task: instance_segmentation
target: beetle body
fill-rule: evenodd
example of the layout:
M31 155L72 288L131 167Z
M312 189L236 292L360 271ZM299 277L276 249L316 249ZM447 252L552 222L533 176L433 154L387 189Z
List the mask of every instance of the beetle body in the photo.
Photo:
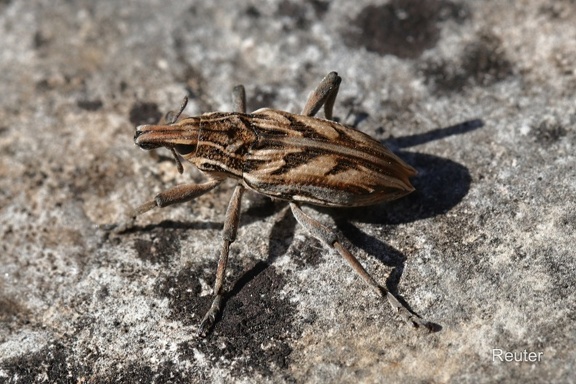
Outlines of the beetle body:
M250 114L213 112L196 117L190 117L171 124L154 126L146 125L138 127L135 142L147 150L159 143L167 147L171 146L183 157L203 172L241 179L245 187L270 197L324 206L344 207L369 205L398 198L414 190L408 178L416 174L415 170L374 139L359 131L333 121L269 109L260 109Z
M134 210L133 217L153 209L191 200L213 189L226 178L233 178L238 180L227 209L222 234L222 245L216 275L212 305L200 323L198 335L206 335L213 325L223 306L225 272L231 244L235 241L239 220L242 196L245 188L273 198L287 200L294 217L312 235L342 255L357 273L407 321L416 326L427 326L388 291L377 283L340 241L336 233L303 211L299 203L336 207L361 206L396 199L414 190L408 179L417 172L378 142L367 135L331 120L332 109L341 79L335 72L331 72L322 81L308 99L301 115L270 109L261 109L249 114L245 112L246 100L243 86L236 86L233 91L234 112L214 112L177 120L185 106L185 102L175 118L162 125L143 125L138 127L133 140L143 149L166 147L172 151L181 173L182 169L178 154L209 176L204 183L178 185L160 193ZM323 105L326 119L313 117Z

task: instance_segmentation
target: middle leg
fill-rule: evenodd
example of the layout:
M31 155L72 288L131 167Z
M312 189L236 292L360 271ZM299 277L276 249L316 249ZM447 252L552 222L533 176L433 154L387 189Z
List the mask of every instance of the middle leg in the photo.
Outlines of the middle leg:
M239 183L235 188L229 203L226 213L223 231L222 232L222 245L216 275L213 292L213 300L210 308L203 318L198 330L198 335L204 337L214 325L216 318L221 311L223 298L225 275L229 254L230 245L235 241L236 237L240 214L241 201L245 188ZM245 88L241 85L233 87L232 96L233 105L235 111L245 113L246 105Z
M213 301L210 308L203 318L198 330L198 336L205 337L214 324L216 319L222 308L222 304L224 289L223 289L230 245L235 241L236 237L240 214L241 200L244 190L243 185L237 185L233 193L227 209L226 216L222 233L222 245L216 275L213 292Z

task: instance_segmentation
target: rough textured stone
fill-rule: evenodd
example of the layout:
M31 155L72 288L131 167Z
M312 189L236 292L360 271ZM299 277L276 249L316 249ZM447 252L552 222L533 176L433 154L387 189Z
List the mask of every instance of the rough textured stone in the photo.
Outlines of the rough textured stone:
M0 382L49 382L407 382L567 382L574 379L576 334L575 254L576 204L575 138L576 134L576 8L572 0L507 2L433 0L351 1L296 0L222 2L12 1L0 3ZM318 217L336 227L373 276L393 290L417 313L438 325L438 331L426 335L401 323L334 252L329 252L299 227L284 204L247 193L237 242L233 244L227 283L231 290L223 316L208 339L196 339L195 328L209 304L226 203L234 184L230 182L191 203L146 213L130 231L115 235L101 226L121 222L126 211L171 185L202 180L201 174L190 166L179 176L168 151L142 152L131 141L136 124L155 122L189 95L188 114L231 109L230 88L237 83L246 84L250 109L268 106L298 112L310 90L332 69L344 77L335 109L337 118L383 141L418 170L415 193L397 202L359 209L319 210ZM493 350L542 353L540 362L493 362Z

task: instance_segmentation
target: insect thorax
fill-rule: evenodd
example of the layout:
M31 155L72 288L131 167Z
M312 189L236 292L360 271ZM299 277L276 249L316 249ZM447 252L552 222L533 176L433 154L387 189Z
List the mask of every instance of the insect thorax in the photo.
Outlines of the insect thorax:
M257 140L257 136L250 127L250 115L239 113L226 113L215 112L202 115L201 120L199 137L197 149L193 158L188 159L193 163L201 170L207 172L218 172L241 178L242 176L245 157L253 143Z

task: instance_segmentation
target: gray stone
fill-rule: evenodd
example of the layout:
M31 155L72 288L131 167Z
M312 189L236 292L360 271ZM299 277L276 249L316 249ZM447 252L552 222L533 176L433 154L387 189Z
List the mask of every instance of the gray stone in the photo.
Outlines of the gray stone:
M46 2L2 1L0 14L0 382L313 382L573 382L576 335L575 325L576 131L576 9L572 1L477 2L440 0L344 1L129 2L58 1ZM222 317L206 340L194 336L199 320L209 305L225 208L234 184L232 180L196 201L143 214L130 230L115 235L105 225L122 222L126 212L172 184L202 181L202 174L187 163L181 176L167 150L143 152L132 144L135 125L157 121L168 111L177 109L186 94L191 98L185 114L231 109L230 90L238 82L246 85L250 110L268 106L298 113L311 89L332 69L344 77L334 115L385 143L418 170L415 193L392 203L357 209L306 210L337 228L351 249L378 281L395 291L417 314L438 325L431 334L415 330L400 321L341 259L299 228L284 204L246 193L238 239L232 247L227 285L231 291Z

